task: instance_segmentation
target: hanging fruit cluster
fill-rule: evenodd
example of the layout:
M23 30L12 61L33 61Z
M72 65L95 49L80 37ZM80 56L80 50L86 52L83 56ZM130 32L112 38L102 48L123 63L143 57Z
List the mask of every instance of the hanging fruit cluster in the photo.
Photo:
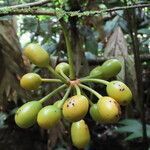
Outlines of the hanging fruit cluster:
M80 149L85 147L89 143L90 139L90 135L88 127L84 120L83 120L89 109L90 116L93 120L97 122L104 123L116 123L119 119L121 114L121 110L120 105L125 106L132 100L132 94L129 88L123 83L119 81L114 81L108 82L107 80L115 76L120 72L121 68L121 63L116 59L111 59L106 61L100 66L98 66L91 71L89 75L83 78L79 79L70 79L70 64L64 62L57 65L54 70L50 65L49 62L50 59L48 53L38 44L31 43L23 50L24 54L31 62L39 67L47 68L56 78L54 79L46 79L41 77L35 73L28 73L23 76L20 81L20 86L27 90L35 90L44 82L48 82L50 83L55 82L60 83L60 86L40 100L28 102L22 106L18 109L15 115L15 121L18 126L22 128L28 128L32 126L37 122L40 127L46 129L50 129L55 125L63 118L71 123L71 136L73 145ZM96 91L92 89L85 84L89 82L94 83L105 84L108 96L102 96ZM44 107L42 105L45 101L50 100L51 97L62 90L66 91L63 98L60 100L56 101L53 105L49 105ZM97 97L97 103L94 104L83 92L82 89L89 91ZM76 94L73 94L74 89L76 90Z

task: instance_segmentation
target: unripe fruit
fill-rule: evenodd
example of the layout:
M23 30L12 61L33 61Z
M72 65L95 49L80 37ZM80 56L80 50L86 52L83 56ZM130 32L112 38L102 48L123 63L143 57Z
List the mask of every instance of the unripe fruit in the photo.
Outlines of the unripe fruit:
M105 123L114 123L118 121L120 117L121 113L121 110L119 105L113 98L105 96L106 97L102 97L98 102L97 105L99 112L100 118L100 122Z
M32 102L28 102L22 106L18 109L15 115L15 121L17 125L21 128L28 128L32 126L36 121L37 115L40 110L41 108L42 110L42 104L38 101L30 101Z
M119 81L112 81L107 85L106 90L108 95L116 100L119 104L124 106L130 103L132 99L132 94L130 90L123 82Z
M60 108L62 104L62 100L57 100L59 101L56 101L53 105L59 108Z
M49 54L38 44L32 43L30 44L25 47L23 52L24 54L31 62L39 67L47 67L49 64Z
M63 63L59 63L55 68L55 71L60 74L62 70L62 72L66 75L69 76L69 64L64 62L61 62Z
M71 128L71 138L74 146L78 148L78 149L82 149L85 148L90 141L90 135L88 127L84 120L80 120L80 121L72 123Z
M37 119L37 123L38 121L39 126L45 129L48 129L52 127L58 123L61 118L61 110L55 106L54 105L50 105L48 106L47 106L43 108L42 108L38 114Z
M88 110L89 104L89 103L86 97L82 95L77 95L73 96L66 101L63 106L63 115L66 120L74 122L74 121L78 121L82 119L86 114Z
M42 81L41 82L41 78L38 74L34 73L28 73L26 74L21 78L20 83L21 87L28 90L34 90L38 89L38 88L40 85Z
M100 121L100 116L99 111L97 105L98 104L93 104L90 108L90 115L94 121Z
M102 67L100 66L98 66L96 67L90 71L90 76L93 78L97 78L102 79L103 77L102 71Z
M106 61L102 64L101 68L102 67L101 69L103 77L106 79L108 79L115 76L120 72L122 67L120 62L116 59L111 59Z

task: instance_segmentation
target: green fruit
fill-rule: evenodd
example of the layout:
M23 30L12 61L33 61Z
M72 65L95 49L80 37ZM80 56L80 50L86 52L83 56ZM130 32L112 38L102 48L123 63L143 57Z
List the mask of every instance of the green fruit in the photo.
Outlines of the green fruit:
M125 105L129 104L131 102L132 98L132 94L130 90L123 82L117 81L112 81L107 85L106 90L108 95L116 100L119 104L124 106Z
M55 106L54 105L50 105L48 106L47 106L41 109L39 113L38 112L37 121L38 123L41 128L48 129L52 127L58 123L61 118L61 110Z
M99 121L100 120L100 116L99 111L97 105L98 104L93 104L90 108L90 115L94 121Z
M69 68L70 68L68 63L62 62L63 63L59 63L55 68L55 71L60 74L62 71L65 75L69 76Z
M22 106L18 109L15 115L15 121L17 125L21 128L28 128L32 126L36 121L37 115L40 110L41 108L42 110L42 104L38 101L30 101L32 102L28 102Z
M81 95L77 95L73 96L66 101L63 106L63 115L66 120L74 122L74 121L78 121L82 119L86 114L88 110L89 104L88 100L85 96Z
M121 114L121 110L119 105L113 98L105 96L106 97L102 97L98 102L97 105L99 112L100 118L100 122L105 123L116 123L119 119Z
M93 78L98 78L102 79L103 77L102 71L102 67L100 66L98 66L96 67L90 71L90 76Z
M57 100L59 101L56 101L53 105L59 108L60 108L63 102L62 100Z
M49 55L39 44L30 43L32 44L30 44L25 47L23 52L24 54L31 62L39 67L47 67L49 64L49 58L50 60Z
M34 90L38 89L38 88L40 85L42 81L40 76L38 74L34 73L28 73L26 74L21 78L20 83L21 87L28 90Z
M85 148L90 141L90 136L89 129L87 125L84 120L80 120L80 121L72 123L71 128L71 138L74 146L78 148L78 149L82 149Z
M116 59L111 59L106 61L102 64L101 68L102 67L101 69L103 77L106 79L108 79L115 76L120 72L122 67L120 62Z

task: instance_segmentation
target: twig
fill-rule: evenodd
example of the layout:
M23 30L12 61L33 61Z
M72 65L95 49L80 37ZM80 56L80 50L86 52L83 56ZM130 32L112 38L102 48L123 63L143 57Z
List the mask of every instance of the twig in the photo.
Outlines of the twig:
M43 15L56 16L58 13L58 11L54 10L41 10L41 8L32 8L28 7L22 8L24 7L20 8L13 8L13 9L9 7L2 7L4 8L0 8L0 16L9 15L22 15L20 14L25 15ZM127 6L111 8L112 9L107 9L96 11L91 11L93 10L81 12L79 11L69 11L69 12L62 10L62 13L65 15L67 15L71 17L76 16L80 17L83 16L96 15L101 14L105 12L111 12L119 10L124 10L128 9L139 8L150 7L150 4L148 3L146 4L142 4Z
M99 65L103 63L104 61L114 58L113 56L111 57L106 57L108 58L101 56L96 56L98 57L91 58L87 58L88 63L91 65ZM140 59L143 63L143 61L147 61L150 60L150 54L142 54L140 55ZM67 59L61 58L59 58L59 62L67 62ZM135 56L132 55L128 55L133 58Z
M40 1L34 2L25 4L21 4L7 7L3 7L3 9L7 8L8 9L19 9L29 7L34 7L41 6L50 2L50 0L42 0Z

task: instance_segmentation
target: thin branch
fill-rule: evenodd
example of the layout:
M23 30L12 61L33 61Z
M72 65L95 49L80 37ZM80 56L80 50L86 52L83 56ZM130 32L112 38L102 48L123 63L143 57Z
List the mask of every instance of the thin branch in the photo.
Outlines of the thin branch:
M96 15L101 14L107 12L111 12L119 10L124 10L128 9L139 8L150 7L150 4L148 3L146 4L142 4L127 6L111 8L112 9L107 9L96 11L91 11L93 10L81 12L79 11L73 11L67 12L63 10L57 11L59 10L41 10L41 8L29 8L31 7L23 8L12 8L14 9L7 7L0 8L0 16L11 15L42 15L55 16L59 14L63 15L61 16L65 15L72 16L70 17L76 16L80 17L83 16Z
M50 2L50 0L42 0L40 1L35 2L24 4L16 5L7 7L3 7L3 9L19 9L29 7L34 7L41 6Z
M104 61L114 58L113 56L111 57L106 57L108 58L101 56L96 56L98 57L91 58L87 58L87 60L90 66L91 65L99 65L103 63ZM140 55L140 59L143 63L143 61L147 61L150 60L150 54L142 54ZM67 59L61 58L59 58L59 62L67 62ZM135 56L132 55L128 55L133 58Z

